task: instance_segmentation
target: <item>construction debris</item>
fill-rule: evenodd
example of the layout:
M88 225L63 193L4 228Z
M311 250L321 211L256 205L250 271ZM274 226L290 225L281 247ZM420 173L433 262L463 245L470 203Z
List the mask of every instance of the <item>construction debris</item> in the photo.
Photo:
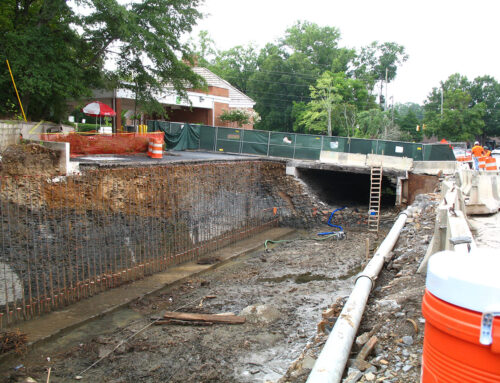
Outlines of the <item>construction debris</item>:
M246 319L242 316L230 315L222 315L191 313L169 312L164 313L164 318L176 320L186 321L205 322L220 323L229 324L241 324L245 323Z
M208 295L204 297L203 297L200 302L198 306L199 307L203 307L203 304L204 300L209 299L214 299L217 297L214 295Z
M13 331L0 331L0 354L7 352L14 349L16 353L21 353L23 350L23 348L27 341L27 335L17 330Z

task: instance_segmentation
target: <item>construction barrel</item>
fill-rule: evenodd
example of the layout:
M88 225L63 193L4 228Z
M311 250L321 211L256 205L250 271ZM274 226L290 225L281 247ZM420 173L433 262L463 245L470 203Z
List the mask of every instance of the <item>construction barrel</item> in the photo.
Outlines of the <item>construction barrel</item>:
M486 161L487 157L483 156L479 157L478 158L479 168L480 172L481 170L484 171L486 167Z
M497 168L496 159L492 157L487 157L485 161L485 170L488 171L495 171L499 170Z
M163 156L163 139L157 138L150 138L149 140L148 155L149 156L154 159L161 159Z

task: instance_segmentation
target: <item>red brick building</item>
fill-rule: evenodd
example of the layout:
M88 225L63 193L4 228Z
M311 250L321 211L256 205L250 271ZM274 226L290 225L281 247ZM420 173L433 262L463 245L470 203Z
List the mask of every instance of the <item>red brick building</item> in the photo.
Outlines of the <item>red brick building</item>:
M157 100L163 105L168 116L167 121L195 123L216 126L236 126L220 120L220 115L226 110L240 109L252 112L255 101L209 70L201 67L193 67L193 71L205 79L208 87L207 91L192 89L187 90L188 99L183 99L172 89L167 88L163 93L157 96ZM119 127L126 125L132 125L131 117L135 111L139 114L141 109L136 109L134 93L127 89L116 89L112 91L95 91L93 100L98 100L112 107L118 113L113 125L114 131ZM253 129L253 120L248 124L241 127L244 129ZM128 121L122 121L121 115L124 110ZM146 123L147 116L143 115L141 123ZM74 107L77 103L72 103Z

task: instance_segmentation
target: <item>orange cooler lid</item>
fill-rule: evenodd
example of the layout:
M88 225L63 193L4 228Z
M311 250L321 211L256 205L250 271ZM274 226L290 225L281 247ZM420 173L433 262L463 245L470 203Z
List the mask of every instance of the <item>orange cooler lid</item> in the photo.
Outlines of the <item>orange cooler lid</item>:
M428 291L441 300L457 306L482 313L489 312L500 312L500 250L482 248L474 251L467 255L460 254L450 251L443 251L435 254L429 260L427 272L426 285Z

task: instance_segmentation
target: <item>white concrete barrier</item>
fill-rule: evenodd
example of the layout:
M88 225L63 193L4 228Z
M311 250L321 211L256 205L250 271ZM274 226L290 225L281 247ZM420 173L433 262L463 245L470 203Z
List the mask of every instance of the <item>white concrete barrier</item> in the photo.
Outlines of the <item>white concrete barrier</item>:
M417 272L425 271L429 257L437 252L445 250L452 250L463 254L467 254L471 251L477 248L477 246L468 225L465 209L464 197L461 189L453 181L444 181L442 184L442 199L436 213L436 220L433 238L428 246L426 254Z
M453 175L457 169L457 161L414 161L413 163L412 172L416 174L441 175Z
M472 176L474 172L473 170L467 169L462 169L460 172L462 181L462 185L461 187L463 194L469 196L472 186Z
M366 155L362 154L352 153L337 152L327 151L321 151L320 156L320 162L350 166L366 167Z
M381 166L385 169L392 169L402 171L410 171L413 167L413 159L405 157L398 157L382 155L374 154L368 154L366 157L366 164L368 167L377 166Z
M471 184L472 184L468 201L466 201L466 211L468 215L483 215L496 213L499 209L500 205L500 201L494 197L498 195L497 182L493 183L492 179L499 176L477 171L473 172Z

